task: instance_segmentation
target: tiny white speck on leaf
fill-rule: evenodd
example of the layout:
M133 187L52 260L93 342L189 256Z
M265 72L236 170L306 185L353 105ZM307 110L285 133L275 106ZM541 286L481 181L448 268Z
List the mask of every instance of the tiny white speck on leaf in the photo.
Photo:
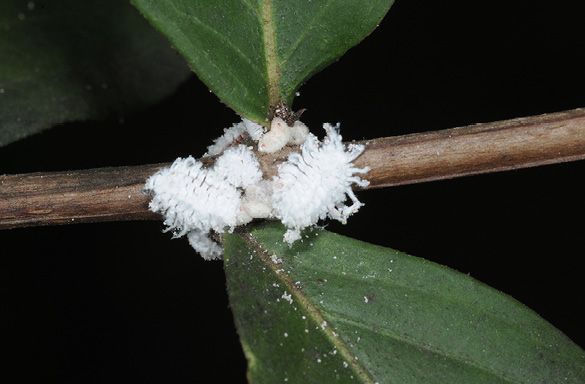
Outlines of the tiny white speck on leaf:
M287 301L288 301L290 305L291 304L293 303L292 295L288 293L285 291L281 297L282 298Z

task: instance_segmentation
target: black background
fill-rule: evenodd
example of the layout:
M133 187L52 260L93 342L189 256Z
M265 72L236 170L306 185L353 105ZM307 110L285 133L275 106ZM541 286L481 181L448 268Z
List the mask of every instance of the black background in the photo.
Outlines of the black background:
M204 262L183 239L171 241L160 222L124 222L18 229L0 232L3 315L3 375L10 375L10 382L55 382L66 383L245 382L245 363L228 306L222 262ZM585 38L585 1L524 1L490 2L398 0L377 30L361 44L303 86L293 108L309 108L302 118L319 136L322 122L341 122L344 140L406 134L585 107ZM464 272L520 300L555 325L581 346L585 346L582 267L585 206L584 161L496 174L361 192L358 197L367 204L345 227L331 222L329 230L423 257ZM179 156L201 155L210 141L239 119L194 76L172 96L146 110L105 121L66 124L0 149L0 173L17 173L168 162Z

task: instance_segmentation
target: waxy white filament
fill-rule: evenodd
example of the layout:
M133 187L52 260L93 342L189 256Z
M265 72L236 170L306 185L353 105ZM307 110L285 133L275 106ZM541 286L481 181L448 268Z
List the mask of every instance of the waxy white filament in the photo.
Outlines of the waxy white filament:
M351 188L353 183L363 187L370 185L368 181L360 179L356 174L362 174L368 172L369 168L360 169L355 167L351 162L364 150L362 145L351 145L346 149L339 131L339 125L334 127L329 124L323 124L327 134L323 142L319 142L314 135L309 134L301 148L301 153L294 153L289 156L288 161L280 166L278 175L274 178L273 195L273 204L275 215L286 226L290 228L285 235L285 240L290 244L300 238L300 232L303 228L316 224L318 220L329 218L345 223L348 217L357 211L363 204L358 201ZM354 204L347 207L344 203L348 196Z
M148 179L144 191L153 195L150 210L163 214L168 231L172 231L177 238L187 234L190 244L206 259L216 259L221 257L222 247L208 237L210 232L224 233L249 222L254 218L277 218L289 229L283 239L290 244L301 238L302 229L316 224L320 220L327 218L335 219L343 223L362 206L351 189L351 184L366 186L370 183L356 175L368 172L368 168L356 168L351 162L364 151L361 145L343 145L338 125L323 124L327 135L321 143L301 122L290 128L281 119L272 122L273 129L264 135L259 125L245 120L229 129L209 147L207 155L214 156L221 154L211 168L204 168L202 164L191 157L176 160L170 168L161 169ZM244 132L259 142L259 151L278 152L285 145L302 144L299 152L292 153L286 162L279 167L277 176L270 180L263 179L258 161L253 151L236 140ZM348 198L353 202L350 206L344 204Z

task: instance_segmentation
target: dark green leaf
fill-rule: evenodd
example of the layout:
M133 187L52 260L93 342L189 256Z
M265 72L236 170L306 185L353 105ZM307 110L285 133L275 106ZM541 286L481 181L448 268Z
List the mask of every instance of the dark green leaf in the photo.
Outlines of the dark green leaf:
M249 375L253 383L294 382L441 383L585 383L585 352L532 311L513 299L465 275L436 264L389 249L361 242L323 231L307 231L304 239L291 248L281 240L284 230L280 224L269 223L257 226L252 233L225 235L225 266L231 305L249 364Z
M378 24L394 0L321 0L317 1L297 0L233 0L211 1L189 0L132 0L136 5L172 42L185 57L202 80L220 99L240 114L263 124L268 116L270 107L281 101L291 104L297 89L309 78L365 38Z
M186 79L190 72L184 60L171 48L169 43L127 2L115 0L76 1L72 0L48 1L7 0L0 3L0 145L4 145L62 122L103 117L113 112L118 113L158 101L175 90L179 83Z

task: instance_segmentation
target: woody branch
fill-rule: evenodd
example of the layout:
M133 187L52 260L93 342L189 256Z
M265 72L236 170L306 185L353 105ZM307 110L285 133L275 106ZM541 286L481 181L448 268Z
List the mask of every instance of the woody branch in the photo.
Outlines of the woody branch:
M572 161L585 159L585 109L575 109L570 111L475 125L425 133L375 139L363 141L366 149L354 163L358 167L370 166L371 170L367 177L370 182L369 189L416 183ZM45 225L91 222L154 219L161 218L148 210L149 197L141 193L146 179L160 168L171 164L158 164L130 167L103 168L77 171L12 175L0 175L0 229ZM278 153L271 158L261 162L265 175L272 174L277 163L286 154Z

